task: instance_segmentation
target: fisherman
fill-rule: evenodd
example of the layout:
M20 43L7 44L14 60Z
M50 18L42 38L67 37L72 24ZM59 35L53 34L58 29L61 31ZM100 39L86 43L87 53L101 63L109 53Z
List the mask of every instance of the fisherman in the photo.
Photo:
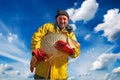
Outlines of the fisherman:
M32 72L34 71L34 67L35 67L35 71L34 78L35 80L42 79L62 79L64 80L68 78L67 68L68 64L68 58L69 56L73 58L76 58L80 53L80 47L72 49L73 48L70 48L68 43L63 41L57 41L55 44L55 48L59 50L64 51L64 53L62 53L67 55L61 57L57 57L54 61L54 65L50 65L49 62L50 61L44 61L49 58L50 58L50 55L48 55L43 51L39 48L41 48L41 42L45 35L46 36L49 32L56 33L66 33L68 37L72 38L73 40L77 41L76 37L73 31L71 26L68 25L69 20L69 16L67 12L64 10L58 10L56 16L55 15L56 22L54 23L47 23L43 25L33 34L32 39L31 45L32 57L30 65L30 71Z

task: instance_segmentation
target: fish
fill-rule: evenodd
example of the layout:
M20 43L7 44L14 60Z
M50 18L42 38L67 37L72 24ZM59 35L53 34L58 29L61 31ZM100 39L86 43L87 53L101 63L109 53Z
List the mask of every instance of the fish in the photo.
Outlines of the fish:
M61 40L68 43L69 44L71 48L79 48L80 46L79 42L74 40L69 37L64 33L49 33L42 39L41 44L41 50L42 50L48 55L55 57L57 57L65 55L63 52L55 48L55 43L60 40Z
M55 43L60 40L61 40L68 43L69 44L71 48L80 48L80 46L79 42L76 41L67 36L67 34L65 33L51 33L51 32L47 34L42 40L40 45L41 45L40 49L46 53L49 57L50 58L45 59L45 62L49 62L50 65L54 65L54 62L56 59L57 58L61 56L67 55L62 52L64 51L61 51L55 48ZM32 58L30 64L30 71L33 72L34 70L34 68L37 62L37 60L35 56L32 56Z

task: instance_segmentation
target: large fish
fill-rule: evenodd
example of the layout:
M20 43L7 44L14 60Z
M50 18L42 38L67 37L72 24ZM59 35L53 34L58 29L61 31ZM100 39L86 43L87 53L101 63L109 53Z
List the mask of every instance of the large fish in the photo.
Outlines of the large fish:
M43 39L41 43L41 50L42 50L47 54L51 56L56 57L60 56L65 55L63 52L55 48L55 43L59 40L61 40L68 43L69 44L71 48L77 48L75 47L79 48L80 44L76 41L68 37L66 34L62 33L48 33Z
M50 64L54 64L54 62L55 58L66 55L67 54L65 54L61 51L55 48L55 43L59 40L61 40L68 43L69 44L71 48L79 48L80 46L80 44L76 41L68 37L66 34L62 33L48 33L43 39L41 42L41 48L40 49L46 53L46 54L50 56L49 58L44 61L49 61ZM37 62L37 58L36 60L35 56L32 56L31 63L30 62L31 67L30 65L30 71L33 72L34 71L34 67Z

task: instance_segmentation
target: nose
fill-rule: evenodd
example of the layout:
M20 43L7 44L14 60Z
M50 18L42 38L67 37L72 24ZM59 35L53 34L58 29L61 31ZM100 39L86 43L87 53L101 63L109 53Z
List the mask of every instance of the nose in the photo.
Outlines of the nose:
M61 19L61 22L64 23L64 19Z

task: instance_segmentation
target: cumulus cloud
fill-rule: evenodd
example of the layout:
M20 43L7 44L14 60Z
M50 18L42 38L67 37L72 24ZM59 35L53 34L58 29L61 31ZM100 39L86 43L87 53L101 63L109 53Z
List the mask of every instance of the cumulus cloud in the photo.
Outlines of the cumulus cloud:
M102 37L103 36L108 38L108 41L113 41L117 39L119 36L120 38L120 16L119 9L110 9L112 10L108 10L107 14L104 15L104 19L103 21L104 23L99 24L95 27L94 31L95 30L96 32L103 31Z
M13 70L14 69L7 64L0 64L0 70L5 71Z
M112 79L118 79L116 80L120 79L120 67L118 67L112 70Z
M14 76L12 75L16 76L14 75L20 75L20 71L16 70L13 70L15 69L7 64L0 64L0 72L1 76L3 74L5 75L9 75Z
M119 80L120 78L120 67L116 67L118 68L114 68L111 73L107 73L105 77L105 80Z
M120 67L118 67L112 70L114 71L111 72L116 73L120 73Z
M21 66L21 67L17 65L17 67L15 64L15 66L8 64L0 64L0 78L4 80L10 79L9 80L16 80L17 77L17 80L29 80L33 80L34 73L31 73L28 68L28 70L25 69L25 72L23 69L27 67L24 65ZM19 69L22 67L22 70ZM16 79L14 79L14 78L15 78ZM21 79L19 79L19 78L20 78Z
M94 19L94 16L97 11L99 5L98 4L96 1L97 0L85 0L82 4L80 8L76 9L73 8L67 9L68 14L69 12L70 18L73 22L75 22L81 20L83 20L85 22L91 20L93 17ZM76 3L76 5L77 5L77 4Z
M113 53L109 54L104 53L100 55L95 62L93 62L92 66L93 64L92 69L93 70L100 70L109 68L109 64L110 66L114 61L115 63L116 59L120 58L120 53L116 54L111 54Z
M8 42L11 42L15 39L17 39L17 35L16 34L8 33L8 38L7 36Z
M105 73L104 77L103 75L104 79L105 80L119 80L120 78L120 66L116 67L115 68L114 63L116 63L116 60L119 59L120 59L120 53L115 54L113 53L104 53L100 55L95 62L93 62L92 66L92 70L103 70L104 69L109 70L109 73Z

